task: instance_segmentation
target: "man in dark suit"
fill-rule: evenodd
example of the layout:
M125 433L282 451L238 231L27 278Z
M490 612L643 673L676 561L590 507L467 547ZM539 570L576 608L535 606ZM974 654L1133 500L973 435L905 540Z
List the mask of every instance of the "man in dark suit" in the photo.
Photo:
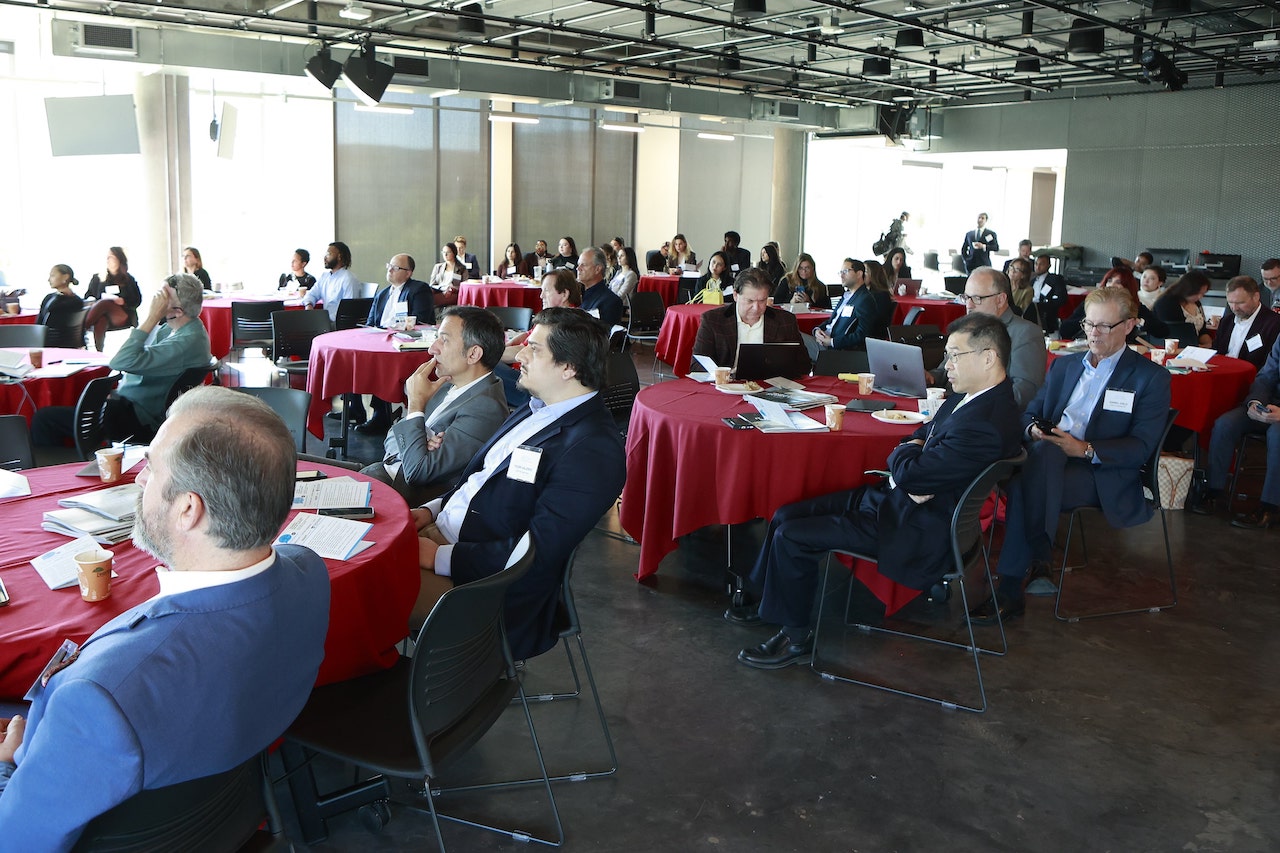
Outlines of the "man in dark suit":
M621 299L612 292L604 278L606 263L603 251L597 247L588 247L581 252L578 259L576 271L577 279L583 288L581 308L601 321L607 330L620 323L624 309Z
M1215 350L1220 354L1248 361L1258 370L1262 369L1280 332L1280 315L1263 308L1258 282L1248 276L1237 276L1228 281L1226 297L1228 310L1224 315L1218 327L1215 337Z
M532 275L537 267L545 270L553 258L549 255L546 241L541 239L536 241L534 251L525 255L525 262Z
M467 237L460 235L454 238L454 243L457 249L457 259L468 269L467 278L470 280L478 279L487 274L481 270L475 255L466 251L467 247Z
M781 631L761 645L741 650L737 659L749 666L771 670L809 661L812 651L811 616L822 556L834 548L878 555L878 571L898 582L922 591L938 581L950 566L949 529L953 512L966 487L991 463L1019 453L1019 412L1005 371L1011 343L1003 322L987 315L971 314L952 322L946 347L949 378L954 390L931 424L922 425L888 457L889 482L840 492L784 506L773 517L749 582L761 595L758 613L729 611L729 621L764 621L782 625Z
M752 267L751 255L748 250L740 248L741 238L737 231L727 231L724 235L724 245L722 250L726 259L730 278L734 277L739 273Z
M1139 472L1157 447L1165 429L1170 403L1170 373L1126 348L1125 339L1137 322L1137 303L1126 288L1101 287L1086 298L1084 327L1090 344L1087 352L1057 358L1022 419L1024 434L1029 440L1027 461L1010 484L1006 535L998 566L999 582L996 595L974 608L972 615L978 623L995 624L997 608L1003 620L1016 617L1024 611L1023 586L1029 571L1036 577L1046 576L1060 512L1082 506L1100 507L1109 524L1119 529L1149 521L1152 511L1144 497ZM1050 433L1041 432L1036 422L1056 424Z
M1041 325L1046 334L1058 331L1061 308L1067 304L1067 282L1061 275L1049 272L1051 260L1047 254L1036 257L1034 272L1030 285L1032 289Z
M772 286L764 272L753 267L737 275L734 281L734 303L704 312L701 318L693 349L693 354L709 357L719 366L732 366L736 363L738 343L803 343L796 319L789 311L768 307L768 299ZM810 368L808 352L803 345L797 347L796 375L807 373Z
M419 324L435 325L435 317L433 292L427 283L411 277L416 265L411 255L401 253L395 256L387 263L386 279L390 287L379 290L375 296L366 323L372 327L390 328L398 315L414 316Z
M988 220L986 212L978 215L976 228L966 233L961 250L961 255L966 267L966 272L971 273L978 268L990 265L990 253L1000 250L996 233L985 226Z
M1010 265L1017 259L1025 260L1031 263L1032 240L1024 239L1018 243L1018 254L1006 260L1001 270L1004 275L1009 276Z
M139 793L221 773L243 764L276 740L306 703L320 668L329 618L329 577L324 562L306 547L272 545L292 506L296 463L293 439L279 416L255 398L220 387L200 387L178 398L150 446L147 465L136 479L142 489L133 536L135 545L159 559L169 570L156 572L159 594L107 622L77 648L70 642L26 695L32 706L25 719L0 720L0 783L9 778L0 799L0 848L8 851L71 850L88 821Z
M502 381L492 373L504 353L504 329L493 313L476 306L453 306L444 310L436 339L429 351L434 358L417 369L405 382L407 400L405 417L394 424L386 439L384 459L365 468L362 473L392 485L411 506L419 505L448 490L476 451L485 444L509 414Z
M552 648L558 640L554 619L567 558L619 495L625 479L624 449L613 420L598 394L605 381L608 336L602 325L574 308L546 308L536 316L525 346L519 351L520 386L534 396L530 405L514 412L464 469L456 489L412 512L419 532L422 587L412 617L420 621L449 587L501 572L521 536L530 532L536 552L533 567L507 594L505 614L509 642L515 659L529 658Z
M650 250L646 253L646 270L650 272L666 272L670 246L670 241L664 242L660 249Z

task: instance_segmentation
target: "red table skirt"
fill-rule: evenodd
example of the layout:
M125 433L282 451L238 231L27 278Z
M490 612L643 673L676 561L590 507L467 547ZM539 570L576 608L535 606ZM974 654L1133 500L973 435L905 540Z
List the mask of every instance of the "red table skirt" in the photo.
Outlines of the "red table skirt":
M433 358L427 350L397 351L391 344L391 332L359 328L321 334L313 341L305 390L313 395L308 417L308 431L319 438L324 436L324 416L330 409L330 399L344 393L371 394L393 403L405 401L404 381L420 366Z
M537 286L526 286L518 284L487 284L470 282L460 285L458 304L482 307L528 307L536 313L542 309L541 288Z
M895 309L892 324L899 325L904 323L906 315L912 307L923 307L923 313L915 320L915 325L936 325L945 333L949 323L966 314L966 308L964 304L946 300L899 296L894 296Z
M153 570L157 561L126 542L110 547L116 556L111 598L91 604L81 600L78 587L50 591L28 562L33 557L66 543L68 538L40 529L42 513L57 508L57 499L103 485L96 479L74 477L83 462L24 472L31 484L33 496L0 500L5 523L0 529L0 572L13 602L0 613L0 700L17 700L28 690L64 638L79 643L112 618L158 593L159 585ZM417 567L417 536L404 500L391 488L374 480L372 494L376 517L370 537L376 544L349 561L326 560L331 586L329 629L317 685L340 681L391 666L399 656L394 646L407 634L409 613L416 598L421 575ZM348 470L303 462L300 470L322 469L331 476L354 475Z
M0 325L7 324L27 324L34 325L38 316L38 312L32 311L25 311L17 314L0 313Z
M660 294L665 305L669 307L676 304L679 299L679 284L681 277L677 275L649 275L640 276L637 288L639 292L656 292Z
M678 538L708 525L742 523L758 518L770 518L780 506L804 499L864 484L863 470L882 468L889 454L914 427L883 424L867 414L847 412L842 432L767 435L756 430L739 431L726 428L721 418L753 409L737 395L729 395L688 379L651 385L640 392L632 414L627 441L627 481L621 498L621 524L640 544L638 580L656 573L662 559L677 548ZM919 594L880 575L871 565L858 572L892 611ZM828 377L814 377L805 383L810 390L835 394L842 403L855 397L850 385ZM821 419L821 409L809 414Z
M45 365L72 360L90 361L95 363L65 377L27 378L20 384L0 384L0 414L23 414L30 425L35 409L53 406L75 406L87 384L95 378L107 375L110 371L102 354L78 349L43 348L43 356Z
M226 357L230 352L232 340L232 329L231 306L233 302L247 302L280 301L282 297L273 295L260 297L248 296L230 297L205 300L202 306L200 320L207 330L209 335L211 352L213 356L220 359ZM286 305L286 310L297 310L302 307L298 305Z

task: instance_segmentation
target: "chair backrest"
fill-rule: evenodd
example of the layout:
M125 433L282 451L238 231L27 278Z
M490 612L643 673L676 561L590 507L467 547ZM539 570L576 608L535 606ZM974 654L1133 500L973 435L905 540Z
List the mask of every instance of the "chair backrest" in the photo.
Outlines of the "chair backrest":
M344 460L300 452L297 457L299 462L309 462L343 468L358 471L364 468L366 464L351 460Z
M443 751L462 747L457 738L446 738L462 720L467 723L467 743L474 742L500 715L519 686L503 627L504 601L509 587L524 576L534 561L535 551L530 534L524 534L503 571L450 589L436 602L417 636L410 678L409 701L414 737L422 765L430 778L435 776L435 766Z
M966 489L953 512L951 527L951 541L955 572L962 575L966 567L982 543L982 533L980 515L984 503L997 484L1008 480L1026 461L1026 451L1021 451L1018 456L996 461L979 473Z
M813 376L837 376L842 373L857 373L868 372L869 368L867 351L863 350L845 350L821 348L813 370Z
M938 326L929 324L908 325L892 325L888 327L888 340L920 347L925 369L930 370L938 366L945 354L945 337Z
M628 327L632 335L638 332L656 332L660 327L666 312L666 307L659 293L648 291L637 291L632 294L630 309L630 317Z
M609 351L607 359L606 383L601 393L602 401L613 417L619 432L625 435L628 427L632 409L640 388L640 383L634 362L629 352L617 352Z
M1 415L0 420L0 468L16 471L35 467L34 455L26 419L23 415Z
M334 322L334 330L341 330L355 328L366 321L374 301L373 297L365 298L345 298L340 300Z
M957 295L963 294L967 280L967 276L960 275L958 276L948 276L944 277L944 287L947 291Z
M375 297L382 285L378 282L360 282L357 288L358 294L358 298L366 298L371 299Z
M1142 468L1140 473L1142 485L1149 494L1155 509L1163 510L1158 482L1159 464L1162 450L1169 433L1179 413L1179 409L1171 408L1168 413L1166 423L1159 440L1155 445L1152 453Z
M284 301L244 302L236 301L231 303L232 333L232 348L270 341L272 336L271 313L284 310Z
M85 349L84 330L84 322L89 309L82 309L74 312L51 312L47 319L46 346L73 349Z
M1176 338L1183 347L1199 345L1199 337L1193 324L1189 322L1171 322L1165 324L1165 338Z
M17 324L0 325L0 348L36 348L45 347L48 327L44 325Z
M261 757L255 754L250 760L226 772L160 788L142 791L91 821L87 826L73 849L74 853L94 851L137 851L180 850L194 853L239 850L252 838L267 815L264 793Z
M526 331L530 329L534 312L528 307L493 306L486 309L496 316L501 323L504 329L519 331Z
M206 365L187 369L177 377L171 386L166 399L165 407L166 411L181 395L194 388L205 383L211 374L218 368L219 364L215 359Z
M74 414L74 437L77 453L82 461L90 459L96 450L103 446L103 434L101 416L102 408L110 393L118 383L120 376L116 374L110 376L95 378L86 385L77 403Z
M259 398L283 419L295 441L295 449L299 452L305 452L307 430L306 426L307 414L310 407L312 396L309 392L292 388L262 387L238 387L232 389Z
M572 572L576 557L576 546L567 559L562 582L561 598L557 605L556 624L560 638L572 637L581 633L581 625L572 588Z
M332 330L328 312L321 310L282 310L271 313L273 348L273 355L276 360L288 357L296 357L303 360L309 359L312 340L319 335L327 333Z
M910 308L904 318L902 326L910 326L915 324L917 320L924 310L922 306L915 306Z

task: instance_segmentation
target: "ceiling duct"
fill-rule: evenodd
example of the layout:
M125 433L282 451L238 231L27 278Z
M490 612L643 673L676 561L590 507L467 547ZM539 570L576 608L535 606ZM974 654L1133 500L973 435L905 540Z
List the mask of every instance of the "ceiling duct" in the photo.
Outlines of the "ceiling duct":
M782 122L794 122L799 121L799 103L766 99L752 101L751 118L755 120Z

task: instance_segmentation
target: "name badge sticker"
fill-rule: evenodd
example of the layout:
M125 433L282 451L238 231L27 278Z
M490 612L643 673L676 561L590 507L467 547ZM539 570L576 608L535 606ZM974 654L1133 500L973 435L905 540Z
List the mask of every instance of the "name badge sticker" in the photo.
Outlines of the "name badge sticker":
M541 447L531 447L522 445L513 450L507 473L510 479L531 484L535 482L542 451Z
M1256 334L1249 338L1244 342L1250 352L1253 352L1262 346L1262 340L1260 335Z
M852 305L846 305L839 311L839 316L842 318L848 318L852 316L854 310Z
M1132 413L1135 396L1135 392L1115 389L1107 389L1104 396L1103 407L1105 411Z

